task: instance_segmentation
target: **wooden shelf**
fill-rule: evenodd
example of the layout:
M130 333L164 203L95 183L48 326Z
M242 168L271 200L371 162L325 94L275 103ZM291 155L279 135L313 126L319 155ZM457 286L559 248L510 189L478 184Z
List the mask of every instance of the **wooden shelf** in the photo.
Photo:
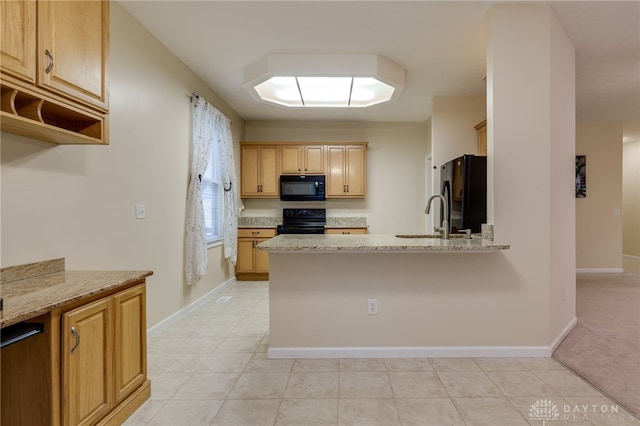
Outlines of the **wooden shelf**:
M0 115L0 130L56 144L108 144L107 115L96 112L85 111L51 98L45 98L20 87L11 85L3 81L0 87L1 92Z

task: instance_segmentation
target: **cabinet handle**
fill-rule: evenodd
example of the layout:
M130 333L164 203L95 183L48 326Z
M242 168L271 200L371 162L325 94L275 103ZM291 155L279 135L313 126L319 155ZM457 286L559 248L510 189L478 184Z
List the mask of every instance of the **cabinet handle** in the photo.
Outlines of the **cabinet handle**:
M74 353L76 349L77 349L80 343L80 336L78 332L75 327L71 327L71 331L72 333L75 337L75 344L71 350L71 353Z
M52 55L48 49L45 49L45 55L46 55L48 60L48 64L45 70L45 73L48 74L50 73L54 65L54 60Z
M252 231L252 235L259 235L259 231Z
M349 190L349 185L346 185L346 191L348 194Z

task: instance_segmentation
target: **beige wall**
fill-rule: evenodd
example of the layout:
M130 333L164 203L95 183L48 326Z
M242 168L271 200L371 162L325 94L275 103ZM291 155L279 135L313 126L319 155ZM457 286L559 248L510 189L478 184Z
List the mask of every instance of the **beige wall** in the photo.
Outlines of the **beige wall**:
M578 122L576 128L576 155L586 155L587 166L586 171L587 197L575 199L576 209L576 266L578 270L592 270L613 271L622 270L622 215L614 215L613 210L622 208L622 126L618 124L594 123L586 123Z
M496 240L511 244L511 249L503 252L509 266L503 273L515 272L519 293L513 293L514 316L524 315L537 324L535 332L531 332L531 340L542 339L548 342L560 336L575 320L575 209L573 187L575 144L575 60L573 47L549 5L530 5L498 4L488 11L489 26L487 60L488 182L488 220L494 224Z
M239 140L242 136L244 122L173 55L122 9L117 2L111 2L111 37L110 146L58 146L3 133L1 159L2 167L1 266L7 266L64 256L68 269L133 269L154 271L148 282L148 326L153 325L205 294L231 277L233 272L222 258L221 247L209 249L209 273L199 284L189 287L183 284L184 222L191 125L189 94L194 90L214 104L233 120L234 139ZM134 219L135 203L146 203L146 220Z
M623 178L622 185L623 189L622 216L623 223L622 227L623 231L623 247L622 251L624 255L636 257L640 258L640 141L625 143L622 148L623 150Z
M318 122L292 121L246 121L245 140L257 141L365 141L369 143L367 153L367 197L362 200L340 200L330 199L325 202L309 203L282 202L278 200L243 200L248 214L260 213L280 216L282 207L325 207L328 215L365 216L371 233L420 233L424 228L425 190L425 159L430 150L429 139L429 123Z

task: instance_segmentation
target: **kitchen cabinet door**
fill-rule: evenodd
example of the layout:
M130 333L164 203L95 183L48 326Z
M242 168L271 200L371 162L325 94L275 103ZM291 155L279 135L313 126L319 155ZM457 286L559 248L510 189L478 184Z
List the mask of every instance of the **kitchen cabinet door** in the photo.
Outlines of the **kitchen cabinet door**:
M279 194L278 146L274 145L247 145L241 147L241 198L278 198Z
M282 170L282 174L304 175L307 174L324 174L324 145L281 145Z
M110 298L103 298L65 313L62 320L62 395L63 407L62 414L63 424L68 426L85 425L91 425L108 413L113 405L112 380L113 376L112 339L112 313Z
M121 292L113 296L115 329L114 336L114 354L115 358L114 373L115 405L120 402L145 382L147 373L146 344L146 298L145 285L142 284Z
M254 248L254 255L255 273L269 273L269 259L268 252ZM268 238L264 238L260 239L256 239L256 246L262 242L268 240Z
M37 56L38 70L38 85L60 94L71 97L87 104L106 110L108 102L108 76L109 4L108 0L101 1L38 1L38 52Z
M0 70L4 73L33 84L36 78L36 5L35 1L0 1L1 30L0 35Z
M327 198L364 198L366 191L365 187L366 165L366 161L365 146L353 145L355 146L329 146L328 151Z
M236 279L243 280L267 279L269 270L269 260L268 253L262 250L257 249L257 245L264 241L276 236L276 230L272 228L240 228L238 231L238 250L236 264Z
M251 273L255 271L254 262L254 240L250 238L243 238L238 240L238 245L236 265L236 274L243 273Z

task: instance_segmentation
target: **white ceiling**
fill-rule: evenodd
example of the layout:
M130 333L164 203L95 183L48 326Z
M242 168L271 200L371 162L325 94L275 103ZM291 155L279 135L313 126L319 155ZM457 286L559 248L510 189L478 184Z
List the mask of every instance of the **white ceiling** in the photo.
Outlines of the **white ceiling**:
M438 96L483 95L486 89L481 77L485 76L486 24L485 13L494 2L490 1L237 1L119 1L122 6L179 58L245 119L294 120L423 121L431 115L431 97ZM594 1L550 2L576 48L577 119L624 123L625 138L640 141L640 2ZM256 102L243 87L243 68L270 53L338 54L378 53L406 69L406 85L397 102L364 109L290 109Z

